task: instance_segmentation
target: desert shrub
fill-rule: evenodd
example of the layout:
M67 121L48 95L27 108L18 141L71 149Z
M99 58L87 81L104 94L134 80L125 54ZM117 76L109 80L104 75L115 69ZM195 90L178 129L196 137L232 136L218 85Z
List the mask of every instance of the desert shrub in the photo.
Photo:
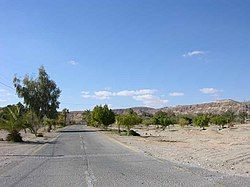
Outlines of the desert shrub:
M186 118L182 117L178 120L178 124L183 127L189 125L190 123Z

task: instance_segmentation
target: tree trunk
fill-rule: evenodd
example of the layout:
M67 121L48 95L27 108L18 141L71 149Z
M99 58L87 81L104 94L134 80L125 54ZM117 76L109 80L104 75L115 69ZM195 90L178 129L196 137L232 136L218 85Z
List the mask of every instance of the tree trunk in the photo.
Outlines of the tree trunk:
M120 134L121 133L120 126L119 124L118 126L118 133Z
M128 133L130 132L130 128L128 126L127 128L127 136L131 135Z

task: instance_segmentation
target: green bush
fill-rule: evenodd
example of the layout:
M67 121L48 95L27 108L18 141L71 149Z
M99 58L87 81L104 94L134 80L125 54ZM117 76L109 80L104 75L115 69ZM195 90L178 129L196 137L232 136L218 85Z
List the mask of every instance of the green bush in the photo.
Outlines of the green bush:
M209 117L207 115L203 114L204 115L198 115L198 116L194 118L194 123L195 125L201 127L204 131L206 126L207 127L208 127L209 121Z

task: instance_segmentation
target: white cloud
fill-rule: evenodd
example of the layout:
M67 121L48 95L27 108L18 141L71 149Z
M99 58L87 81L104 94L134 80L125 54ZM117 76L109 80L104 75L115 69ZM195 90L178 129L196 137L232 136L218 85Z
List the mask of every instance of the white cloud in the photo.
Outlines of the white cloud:
M162 106L168 102L168 100L164 99L161 97L155 95L157 91L156 89L141 89L137 90L122 90L117 92L107 91L108 90L97 91L92 94L91 93L86 91L82 91L82 94L83 98L89 98L105 100L103 99L109 99L112 97L118 96L119 97L130 97L135 100L140 101L145 105L147 106L156 107Z
M131 96L135 95L135 91L129 90L122 90L124 91L120 91L115 94L118 96Z
M144 95L141 95L133 96L133 100L134 99L138 101L141 101L144 105L154 107L159 107L164 105L169 102L167 101L169 100L162 99L156 96L148 94Z
M85 98L91 98L92 97L88 91L82 91L81 94L82 92L82 97Z
M168 95L175 97L181 96L184 96L184 93L180 92L173 92Z
M109 99L110 97L115 95L115 94L109 91L96 91L98 92L94 92L94 96L92 97L99 99Z
M70 64L74 66L79 64L77 63L79 62L77 62L73 60L72 60L68 62Z
M120 96L131 96L140 95L153 94L158 91L154 89L141 89L139 90L123 90L116 93L115 94L115 95Z
M214 88L203 88L199 90L201 92L205 94L214 94L219 92L220 91Z
M199 56L205 55L207 53L204 51L197 50L195 51L191 51L184 54L181 56L186 57Z

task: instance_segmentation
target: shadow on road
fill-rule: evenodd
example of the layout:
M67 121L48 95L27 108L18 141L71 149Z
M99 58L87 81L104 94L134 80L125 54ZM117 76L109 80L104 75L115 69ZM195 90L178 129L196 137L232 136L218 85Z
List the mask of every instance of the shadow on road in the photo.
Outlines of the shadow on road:
M18 143L21 144L32 144L37 145L50 144L55 144L55 141L47 142L49 141L25 141Z
M63 130L58 132L63 133L73 133L86 132L91 132L89 133L93 132L104 131L109 131L107 130L103 130L99 129L101 130Z

